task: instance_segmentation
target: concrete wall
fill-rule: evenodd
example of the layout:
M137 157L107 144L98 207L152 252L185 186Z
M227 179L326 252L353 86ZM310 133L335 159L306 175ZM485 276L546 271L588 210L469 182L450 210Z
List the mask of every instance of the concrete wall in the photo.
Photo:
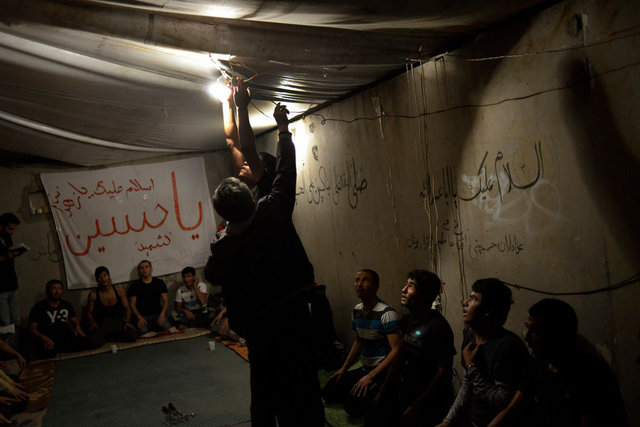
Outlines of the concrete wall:
M476 279L494 276L514 284L547 292L586 292L620 283L640 272L640 175L639 43L640 13L635 1L584 1L563 2L532 17L488 32L464 48L414 68L391 81L332 106L292 124L299 160L298 193L295 222L315 268L318 282L326 284L341 338L351 343L350 310L357 301L352 288L354 273L367 266L381 273L381 298L399 308L399 293L409 269L428 268L438 273L445 283L441 307L461 343L462 324L460 304ZM638 380L640 376L640 289L637 283L613 291L561 297L573 305L579 316L580 330L613 365L620 381L633 425L640 425ZM43 284L52 277L63 277L63 267L52 221L47 215L29 216L26 195L35 186L37 174L52 171L51 167L31 166L22 168L0 168L0 181L9 183L0 196L3 211L16 211L24 221L13 240L29 244L33 250L16 261L21 287L20 295L23 317L34 303L44 297ZM520 333L529 307L545 295L522 289L514 289L514 304L506 327ZM226 153L205 155L210 190L230 172ZM72 291L65 296L78 308L85 303L87 291ZM268 151L275 152L275 133L259 139ZM173 275L166 278L174 291L180 277Z
M490 31L464 48L419 66L389 82L313 114L292 125L299 158L296 225L316 270L317 281L326 284L341 337L351 343L349 315L356 300L352 286L354 274L364 266L381 273L380 297L399 308L399 294L409 269L426 268L436 271L445 282L442 309L461 343L461 304L475 280L489 276L545 292L585 292L613 285L640 272L639 235L640 208L639 77L640 64L639 9L634 1L577 1L558 4L527 20ZM581 332L599 349L617 371L633 425L640 425L639 399L640 356L640 287L637 283L609 292L561 297L577 309ZM506 327L521 333L528 308L545 295L514 288L514 304ZM268 134L260 141L273 152L276 135Z
M31 306L45 297L44 286L47 281L54 278L64 279L65 275L61 252L52 216L47 214L31 215L29 201L30 195L42 188L39 182L39 173L58 172L65 168L46 165L31 165L23 167L0 167L0 182L9 183L0 195L2 212L15 212L22 222L13 236L14 243L24 242L31 247L30 251L17 258L15 263L19 281L19 297L22 321L26 323ZM226 153L203 154L210 191L213 191L221 180L230 175L230 164ZM72 303L78 312L86 305L88 290L65 291L64 298ZM170 309L173 309L173 297L181 282L180 272L163 277L169 289ZM166 158L134 163L139 164L180 159L188 156L171 156ZM87 287L95 287L95 279L92 277L87 277ZM131 260L132 267L140 260ZM204 276L200 270L199 277L204 281ZM190 262L185 259L185 267Z

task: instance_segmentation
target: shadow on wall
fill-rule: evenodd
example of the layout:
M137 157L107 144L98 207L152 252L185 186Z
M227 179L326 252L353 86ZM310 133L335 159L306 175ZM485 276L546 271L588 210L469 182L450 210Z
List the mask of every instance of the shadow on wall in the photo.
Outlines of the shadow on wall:
M472 144L478 144L471 134L476 122L484 120L482 103L488 90L494 90L489 84L505 59L497 59L487 61L465 62L455 79L454 84L459 87L454 100L455 105L444 112L432 116L432 121L445 119L439 123L440 134L450 136L454 143L447 147L447 159L454 159L450 169L454 175L447 179L455 188L451 189L455 194L453 203L437 206L439 218L446 218L445 223L432 226L431 234L438 237L445 227L452 227L453 234L457 234L456 240L460 287L460 296L463 301L468 295L472 283L481 277L466 277L465 268L466 238L462 234L466 228L460 214L460 204L463 203L460 189L456 182L460 177L458 171L462 170L462 164L467 163L466 154L482 151L482 147L471 149ZM477 41L459 51L460 55L495 57L509 54L522 37L528 32L533 18L524 18L514 23L510 23L499 29L494 30L490 36L490 49L482 48L484 41ZM428 201L433 211L437 198L431 194ZM482 180L478 171L478 177L482 187ZM433 170L429 175L436 175ZM457 226L459 233L454 232ZM437 177L431 176L432 181ZM433 193L439 192L434 189ZM489 186L489 182L484 183Z
M564 100L568 128L572 134L576 153L581 166L580 171L614 237L635 267L640 267L640 247L637 243L640 235L640 164L626 144L622 134L616 125L608 97L596 73L591 70L589 62L574 59L566 63L563 70L572 91L567 91Z

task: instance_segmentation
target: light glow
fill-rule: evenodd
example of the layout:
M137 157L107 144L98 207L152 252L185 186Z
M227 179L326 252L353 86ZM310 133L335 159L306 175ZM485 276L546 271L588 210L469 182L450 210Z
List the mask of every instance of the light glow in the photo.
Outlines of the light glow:
M217 81L211 84L207 87L207 91L209 95L217 99L222 103L225 103L231 94L231 89L226 83L225 78L219 78Z

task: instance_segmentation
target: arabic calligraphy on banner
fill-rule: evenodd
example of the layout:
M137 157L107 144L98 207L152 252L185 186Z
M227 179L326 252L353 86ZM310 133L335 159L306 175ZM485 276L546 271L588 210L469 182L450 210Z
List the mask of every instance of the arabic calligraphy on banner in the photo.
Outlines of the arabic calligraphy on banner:
M183 160L152 164L109 168L97 170L63 173L42 174L41 178L48 197L63 255L69 289L87 288L94 285L93 272L98 265L106 265L110 270L113 283L131 280L131 274L140 260L147 259L152 262L155 276L177 272L188 265L199 267L205 265L209 252L209 245L215 232L215 226L203 160L199 158Z

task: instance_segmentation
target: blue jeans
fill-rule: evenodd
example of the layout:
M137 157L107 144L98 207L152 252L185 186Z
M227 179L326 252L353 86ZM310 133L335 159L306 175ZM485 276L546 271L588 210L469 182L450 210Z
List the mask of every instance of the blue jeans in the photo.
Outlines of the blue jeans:
M142 317L145 319L147 323L141 327L137 328L138 335L142 335L152 330L162 331L167 330L172 326L168 320L168 316L165 315L165 320L163 325L159 326L157 322L157 318L159 317L160 313L150 315L143 315Z
M20 310L17 295L18 290L4 292L0 292L0 322L3 326L5 325L16 324L16 327L18 327L20 322Z

